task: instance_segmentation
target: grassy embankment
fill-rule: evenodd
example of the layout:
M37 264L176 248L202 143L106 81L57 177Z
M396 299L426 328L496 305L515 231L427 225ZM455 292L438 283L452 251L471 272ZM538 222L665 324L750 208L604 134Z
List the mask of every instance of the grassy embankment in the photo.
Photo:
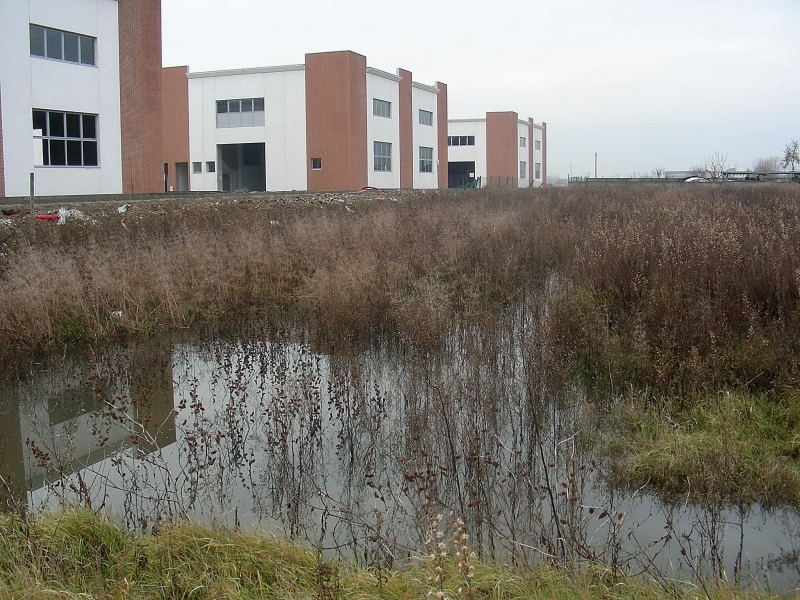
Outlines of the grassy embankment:
M411 563L406 570L370 569L322 561L314 551L270 537L181 525L164 527L156 535L134 534L87 511L68 511L24 520L13 517L0 517L0 596L25 598L216 599L223 598L304 599L334 600L356 598L407 600L420 598L487 599L591 598L657 600L669 598L768 598L765 594L748 593L731 586L695 586L651 582L614 575L602 567L518 569L482 562L471 556L459 563L452 550L464 548L462 539L444 540L442 549Z
M256 202L151 212L138 205L122 217L115 214L95 225L77 222L60 227L31 222L9 242L0 266L0 305L8 307L0 324L0 352L4 356L77 340L94 340L235 319L250 311L289 310L336 339L392 330L417 343L436 345L456 318L491 323L492 315L553 271L558 285L549 299L543 340L552 372L585 379L598 398L613 398L602 418L625 435L615 443L618 480L635 486L651 481L667 492L691 492L696 499L736 501L746 492L762 502L800 505L800 423L796 403L800 362L800 192L796 185L751 187L550 189L533 192L479 191L458 196L433 194L397 203L387 200L359 203L347 210L342 205L265 207Z

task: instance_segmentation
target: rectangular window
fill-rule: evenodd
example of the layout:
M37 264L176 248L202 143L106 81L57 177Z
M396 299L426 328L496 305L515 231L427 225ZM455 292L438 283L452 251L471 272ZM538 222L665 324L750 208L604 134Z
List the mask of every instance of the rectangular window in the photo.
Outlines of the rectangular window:
M321 158L311 158L311 169L314 170L320 170L322 169L322 165Z
M260 98L253 98L218 100L216 102L216 116L217 128L263 126L265 122L264 105L264 97Z
M374 144L374 171L391 172L391 157L392 145L391 143L375 141Z
M541 141L539 140L535 140L535 148L536 150L540 150L541 148Z
M92 37L37 25L30 23L30 55L79 64L96 65L95 46L96 39Z
M475 136L448 136L448 146L475 146Z
M419 109L419 123L423 125L427 125L432 126L433 122L433 112L425 110Z
M526 161L520 161L519 164L519 178L524 180L527 176L527 165Z
M215 161L207 161L206 164L206 169L208 173L214 173L215 171Z
M541 163L535 163L535 179L541 179Z
M527 142L526 138L521 136L520 139L520 147L526 147Z
M391 118L391 102L386 101L375 98L373 98L373 115L382 117Z
M202 172L202 162L192 162L192 170L193 174L201 174Z
M419 147L419 155L420 173L431 173L433 170L433 147Z
M73 113L35 109L32 112L32 125L34 132L34 138L42 140L43 165L50 166L98 166L97 135L97 115Z

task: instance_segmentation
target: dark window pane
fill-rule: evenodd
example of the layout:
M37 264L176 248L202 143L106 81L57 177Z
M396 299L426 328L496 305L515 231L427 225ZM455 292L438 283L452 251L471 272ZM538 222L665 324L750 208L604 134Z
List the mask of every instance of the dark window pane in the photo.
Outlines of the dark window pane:
M95 39L90 37L80 36L80 55L81 53L80 61L84 64L95 65Z
M264 98L255 98L254 101L254 111L264 111Z
M97 146L97 142L89 141L85 141L83 144L83 164L86 166L98 166Z
M241 112L252 112L253 108L252 107L252 100L250 99L245 99L241 100Z
M33 110L33 129L37 129L42 131L42 135L46 135L47 131L47 116L45 111L37 110Z
M82 165L81 152L81 142L76 140L68 140L67 143L67 164L71 166L78 166Z
M468 145L475 145L475 137L473 136L468 136Z
M50 164L49 155L49 144L48 140L44 139L46 140L42 140L43 158L43 165L48 165Z
M71 33L64 33L64 60L74 62L79 62L79 36Z
M229 111L232 113L236 113L240 112L240 101L238 100L230 100L229 103Z
M30 51L31 55L40 56L45 56L45 32L43 28L35 25L30 25Z
M47 48L47 58L63 59L62 48L62 32L53 30L46 30Z
M49 128L48 135L55 137L64 137L65 132L64 129L64 113L58 112L48 112Z
M83 133L82 137L85 139L96 139L96 115L82 115L83 125Z
M50 164L53 165L62 166L66 164L66 148L64 140L54 140L50 139Z
M81 115L68 113L66 116L66 125L67 137L77 138L81 137L80 127Z
M228 112L228 105L227 101L223 100L216 102L217 107L216 112L219 114L223 114Z

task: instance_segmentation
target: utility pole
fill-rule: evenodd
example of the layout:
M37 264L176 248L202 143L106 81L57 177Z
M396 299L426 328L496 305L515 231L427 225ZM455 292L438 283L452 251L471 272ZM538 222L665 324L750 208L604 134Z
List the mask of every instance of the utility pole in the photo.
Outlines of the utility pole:
M597 152L595 152L594 157L595 167L595 171L594 176L596 180L597 178Z

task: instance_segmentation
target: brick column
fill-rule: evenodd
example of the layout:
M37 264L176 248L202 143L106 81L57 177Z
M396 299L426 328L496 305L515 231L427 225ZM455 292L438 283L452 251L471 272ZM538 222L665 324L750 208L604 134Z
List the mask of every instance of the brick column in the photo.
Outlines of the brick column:
M167 185L177 189L176 168L174 163L189 163L189 130L187 65L162 69L161 73L162 77L163 151L163 162L169 164L168 180Z
M486 112L486 134L487 140L486 147L487 175L489 179L489 186L496 187L509 187L516 188L518 184L518 120L518 114L514 112Z
M162 65L161 0L120 0L118 9L119 27L120 91L122 174L123 193L164 192L163 169L161 71Z
M414 158L413 126L414 122L412 96L412 72L398 68L397 73L402 79L399 85L399 133L400 147L399 151L400 167L400 187L408 189L413 188L413 172Z
M448 186L448 147L447 143L448 135L448 90L447 85L441 82L436 82L436 86L438 90L437 99L437 142L438 150L437 185L439 189L446 189Z
M307 181L309 190L355 190L367 185L367 147L366 58L362 55L348 51L309 54L305 56L307 161ZM311 170L311 158L321 158L321 170Z

